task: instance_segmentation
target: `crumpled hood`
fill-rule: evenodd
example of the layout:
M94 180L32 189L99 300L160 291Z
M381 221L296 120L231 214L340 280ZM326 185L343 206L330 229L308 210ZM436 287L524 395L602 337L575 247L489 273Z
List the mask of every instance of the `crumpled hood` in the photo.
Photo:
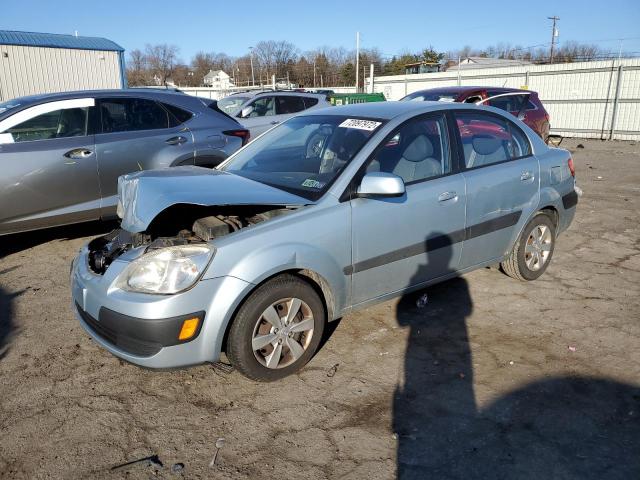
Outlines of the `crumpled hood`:
M231 205L262 205L293 206L309 204L313 202L270 186L230 173L198 167L186 166L155 170L142 171L121 176L118 181L118 216L122 219L121 228L133 233L145 231L151 222L160 212L175 204L191 204L204 206Z

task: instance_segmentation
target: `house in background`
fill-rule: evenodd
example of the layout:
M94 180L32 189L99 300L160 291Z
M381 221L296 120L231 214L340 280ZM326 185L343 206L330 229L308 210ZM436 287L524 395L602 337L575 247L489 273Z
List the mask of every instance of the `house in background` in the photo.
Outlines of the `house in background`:
M460 67L456 62L451 62L446 70L466 70L471 69L494 68L520 66L527 65L531 65L532 63L528 61L515 59L507 59L488 57L466 57L460 61Z
M223 90L228 89L234 86L234 85L228 74L221 70L211 70L203 77L203 85L214 88Z
M405 64L405 74L413 74L428 73L439 72L441 65L435 62L416 62L416 63Z

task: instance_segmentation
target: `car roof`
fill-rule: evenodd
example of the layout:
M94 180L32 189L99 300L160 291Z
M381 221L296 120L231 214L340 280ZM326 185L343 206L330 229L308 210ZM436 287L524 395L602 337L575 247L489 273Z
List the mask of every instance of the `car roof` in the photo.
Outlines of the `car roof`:
M535 93L534 91L516 88L506 87L480 86L451 86L449 87L441 87L421 90L410 93L412 94L426 92L438 94L458 94L472 92L480 90L489 90L506 93L513 92L528 92Z
M21 97L12 100L18 103L40 103L44 101L49 101L62 100L74 98L83 98L101 95L105 95L112 96L116 95L121 96L134 96L142 94L149 96L154 96L158 95L158 98L166 98L167 95L174 99L177 95L184 98L185 94L173 90L158 88L129 88L127 89L112 89L88 90L61 92L39 94Z
M103 97L141 97L169 103L189 109L197 109L207 105L215 101L209 99L188 95L170 90L146 88L131 88L127 89L113 89L91 90L76 91L40 94L11 99L10 102L16 104L18 107L0 113L0 118L12 115L19 111L35 105L48 102L80 98Z
M257 92L249 91L236 94L250 97L254 97L260 95L273 95L275 94L285 96L302 96L309 97L326 98L326 95L312 92L300 92L285 90L262 90ZM235 93L231 95L236 95Z
M430 101L416 102L385 101L383 102L374 102L335 106L312 110L305 111L299 114L300 116L315 115L334 115L371 118L375 118L383 120L389 120L398 116L413 112L418 113L425 113L455 108L458 109L467 107L474 108L479 108L475 105L456 103L450 103Z

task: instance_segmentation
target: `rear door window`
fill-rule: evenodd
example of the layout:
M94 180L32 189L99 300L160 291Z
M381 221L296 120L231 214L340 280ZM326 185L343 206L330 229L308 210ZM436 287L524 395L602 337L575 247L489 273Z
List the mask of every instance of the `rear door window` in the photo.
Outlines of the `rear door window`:
M485 103L489 105L517 115L521 110L524 104L524 102L528 101L528 95L518 94L512 95L504 95L496 97L491 99ZM491 97L491 94L488 95Z
M280 115L283 114L291 114L299 112L304 110L305 106L302 97L298 96L276 96L276 114Z
M110 98L101 100L100 105L100 114L102 129L102 133L111 133L131 131L151 130L169 128L170 124L168 112L154 101L146 99L132 98L112 99Z
M501 117L482 112L456 112L455 117L464 153L466 168L470 169L503 162L531 155L531 148L527 137L515 124Z

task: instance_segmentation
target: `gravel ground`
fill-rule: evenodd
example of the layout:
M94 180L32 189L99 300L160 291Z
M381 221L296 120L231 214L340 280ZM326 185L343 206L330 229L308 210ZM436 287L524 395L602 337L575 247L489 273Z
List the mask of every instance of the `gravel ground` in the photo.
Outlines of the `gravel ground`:
M95 345L72 317L68 284L69 264L76 250L92 236L108 231L113 225L98 223L0 238L0 476L4 478L394 478L640 478L640 167L640 145L632 143L566 140L562 146L573 150L578 179L584 191L572 228L558 239L552 264L540 281L520 283L493 269L484 269L428 289L429 304L419 309L415 303L421 292L344 317L310 365L297 375L273 384L258 384L210 365L175 371L149 371L122 362ZM157 459L112 470L115 465L154 455ZM214 467L209 467L218 437L225 439Z

